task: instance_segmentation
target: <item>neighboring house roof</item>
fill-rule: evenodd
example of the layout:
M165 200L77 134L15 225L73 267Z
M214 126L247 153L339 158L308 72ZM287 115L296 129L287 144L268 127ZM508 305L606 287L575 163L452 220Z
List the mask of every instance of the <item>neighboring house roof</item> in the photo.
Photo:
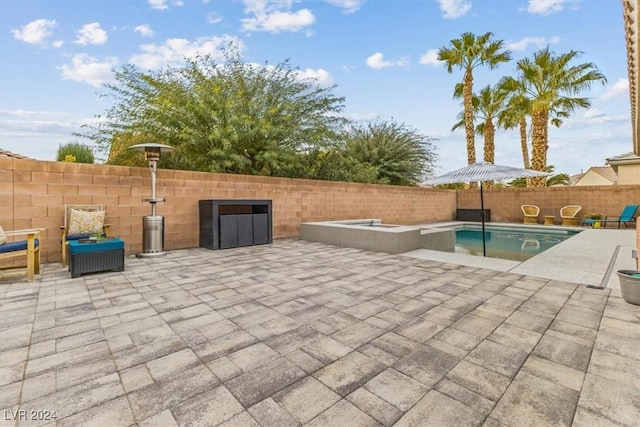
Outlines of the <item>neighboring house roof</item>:
M603 176L606 179L612 182L617 182L618 177L615 171L614 170L611 166L599 166L595 167L592 167L589 169Z
M640 157L640 156L632 152L629 152L624 154L607 158L606 161L609 164L613 166L616 162L617 163L628 161L637 161Z
M608 166L597 166L591 167L583 174L581 174L577 181L573 182L572 185L581 185L581 181L589 176L593 176L593 174L597 174L612 184L617 183L618 177L615 171L612 167L607 165ZM582 183L582 185L593 185L586 183Z
M30 159L29 157L14 153L7 150L0 149L0 158L4 158L23 159Z
M636 164L640 163L640 156L632 152L631 152L620 155L611 157L606 159L606 163L612 167L617 173L618 166L628 164Z
M569 185L573 186L574 185L584 176L584 173L579 173L581 174L578 174L570 176L570 180Z

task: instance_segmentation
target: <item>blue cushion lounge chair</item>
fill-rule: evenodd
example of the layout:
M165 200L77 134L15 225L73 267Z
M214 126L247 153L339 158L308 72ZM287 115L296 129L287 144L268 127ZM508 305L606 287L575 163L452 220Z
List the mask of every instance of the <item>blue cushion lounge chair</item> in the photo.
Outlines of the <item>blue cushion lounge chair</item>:
M38 237L40 232L45 229L29 229L25 230L5 231L6 236L13 236L26 235L27 239L0 244L0 258L22 256L26 257L26 273L28 281L33 281L35 274L39 274L40 270L40 254L39 241Z
M603 223L603 227L606 228L607 223L617 223L620 230L622 224L624 224L626 229L628 227L628 223L635 223L636 221L635 215L640 205L627 205L623 210L619 216L607 216L603 219L598 220L594 219L585 219L582 225L589 225L593 226L596 221Z

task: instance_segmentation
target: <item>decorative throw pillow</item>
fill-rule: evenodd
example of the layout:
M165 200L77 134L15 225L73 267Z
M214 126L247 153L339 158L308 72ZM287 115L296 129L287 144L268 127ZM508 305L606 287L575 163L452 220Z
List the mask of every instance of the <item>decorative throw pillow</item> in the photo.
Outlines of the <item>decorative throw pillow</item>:
M7 241L7 236L2 227L0 225L0 245L2 245L6 243Z
M75 209L71 209L70 212L67 234L71 235L82 234L100 234L103 232L103 228L106 211L99 211L89 212Z

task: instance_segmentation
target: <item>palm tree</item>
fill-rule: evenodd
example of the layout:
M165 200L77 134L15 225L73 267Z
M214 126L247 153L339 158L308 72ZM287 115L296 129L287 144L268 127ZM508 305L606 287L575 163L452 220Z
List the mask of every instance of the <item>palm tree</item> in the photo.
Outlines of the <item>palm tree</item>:
M512 77L505 77L497 85L500 90L508 93L508 97L505 108L500 111L498 118L498 127L505 129L513 129L517 127L519 130L520 142L524 168L530 168L529 150L527 125L527 117L530 113L531 104L529 100L521 89L524 88L524 84L510 84Z
M474 134L473 106L472 102L473 92L473 70L478 66L483 65L493 69L503 62L507 62L512 58L509 50L503 50L504 41L500 40L492 40L493 34L489 32L479 36L469 32L462 34L460 38L451 40L449 47L442 47L438 52L438 60L446 62L448 73L452 73L454 68L458 68L464 71L463 86L464 125L466 135L467 155L468 165L476 162Z
M508 92L502 90L498 87L493 87L486 85L478 94L474 94L472 98L473 112L474 120L478 119L479 123L475 128L476 133L483 135L484 141L484 149L483 160L486 162L494 163L495 157L495 127L494 122L503 112L505 108ZM464 125L464 111L457 116L461 119L453 126L452 131ZM457 85L454 96L459 98L462 94L462 90L461 85ZM483 188L492 188L492 182L486 181Z
M533 54L533 59L526 58L517 62L517 69L519 73L519 78L510 80L510 85L521 86L518 90L522 91L531 103L530 109L532 120L532 157L531 166L533 170L544 171L546 167L548 146L548 128L549 122L558 128L564 119L569 117L570 113L579 108L589 108L591 104L590 99L576 96L583 91L589 89L593 82L606 83L606 78L592 62L575 65L570 64L580 53L573 50L564 54L557 55L549 51L548 47ZM543 177L530 180L533 186L544 187L546 181Z

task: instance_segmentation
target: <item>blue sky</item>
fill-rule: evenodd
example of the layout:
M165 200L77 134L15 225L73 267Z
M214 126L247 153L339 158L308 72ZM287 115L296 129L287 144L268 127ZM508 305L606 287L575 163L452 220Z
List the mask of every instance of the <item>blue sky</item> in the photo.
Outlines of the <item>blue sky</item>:
M439 158L437 174L466 165L465 131L450 132L461 106L452 96L454 85L463 78L459 70L450 75L436 59L436 51L465 32L480 34L490 31L512 51L513 61L493 70L476 70L474 90L514 74L515 62L548 45L555 52L581 51L580 62L594 62L609 81L605 86L595 84L585 96L592 99L592 109L575 113L560 129L550 128L548 162L556 166L556 171L573 174L604 163L606 158L632 151L626 56L621 0L179 0L0 0L0 148L41 160L54 160L59 145L76 139L71 134L83 124L92 122L108 108L108 101L98 96L104 83L113 82L112 70L130 62L143 70L157 70L168 65L179 65L184 57L201 53L220 57L220 48L231 40L241 47L242 56L248 62L277 64L287 59L305 76L317 77L320 85L336 84L335 94L346 98L345 116L353 119L392 118L438 139L436 143ZM523 166L517 131L499 131L496 136L496 163ZM482 158L482 137L476 137L477 157Z

